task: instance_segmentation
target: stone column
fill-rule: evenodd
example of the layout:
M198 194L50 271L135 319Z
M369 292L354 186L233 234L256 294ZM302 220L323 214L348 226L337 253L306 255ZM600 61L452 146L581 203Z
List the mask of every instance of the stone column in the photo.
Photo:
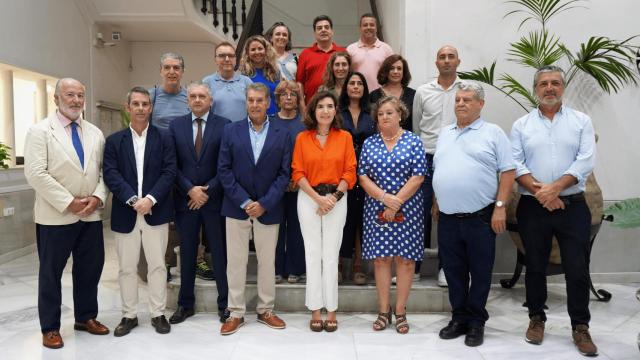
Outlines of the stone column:
M15 139L14 118L13 85L13 70L0 70L0 142L12 148L10 151L11 159L8 163L11 167L15 166Z
M46 118L48 114L48 104L47 87L47 83L46 79L41 79L36 81L35 105L36 107L35 111L36 121L39 121Z

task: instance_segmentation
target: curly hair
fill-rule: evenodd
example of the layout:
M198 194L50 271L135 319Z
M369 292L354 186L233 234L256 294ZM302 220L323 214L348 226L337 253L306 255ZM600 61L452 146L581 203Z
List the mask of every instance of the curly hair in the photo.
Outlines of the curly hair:
M306 109L306 113L303 122L307 130L317 129L318 122L315 113L315 111L319 102L320 101L326 98L332 98L336 111L334 119L331 125L332 128L338 129L342 129L342 124L343 122L337 107L338 106L337 97L332 92L328 91L319 91L312 97Z
M282 80L278 85L275 90L275 97L278 108L281 108L280 96L287 90L297 94L297 107L298 112L302 114L304 109L304 99L303 92L300 86L296 81L290 80Z
M400 117L400 125L404 124L407 120L409 114L409 110L406 105L403 101L393 96L385 96L380 98L373 107L371 114L373 118L376 129L378 128L378 111L384 104L391 103L394 107L394 108L398 113ZM410 121L412 119L408 119Z
M256 72L253 64L249 58L249 51L250 45L254 42L259 42L265 49L265 56L264 75L269 81L274 82L280 79L280 75L279 68L276 61L276 54L271 44L263 37L259 35L255 35L248 38L245 44L239 67L240 73L251 78L255 76Z
M336 87L336 79L333 70L333 66L335 62L338 57L343 57L346 59L350 70L352 65L351 56L346 52L339 51L341 52L336 52L332 54L327 63L325 69L322 80L323 80L323 86L327 89L332 89Z

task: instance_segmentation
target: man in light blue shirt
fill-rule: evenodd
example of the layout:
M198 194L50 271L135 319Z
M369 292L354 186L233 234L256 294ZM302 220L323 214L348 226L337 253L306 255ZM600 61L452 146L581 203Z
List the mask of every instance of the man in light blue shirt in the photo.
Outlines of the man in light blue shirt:
M169 52L162 55L160 61L160 74L162 78L162 84L149 89L153 110L151 120L152 124L161 129L168 130L170 122L176 118L187 114L190 112L187 99L187 90L181 86L181 82L184 72L184 60L182 56L176 53Z
M511 133L514 160L517 165L517 179L522 196L518 205L517 215L518 229L525 248L526 280L526 299L529 312L530 322L525 339L529 343L542 344L546 317L544 310L547 296L546 283L546 273L553 235L558 240L566 282L568 312L571 320L573 341L582 355L597 356L597 349L588 332L590 317L589 306L589 293L590 281L588 269L589 265L591 216L583 194L586 180L595 165L595 137L591 119L586 115L563 105L562 100L565 84L563 69L555 66L546 66L537 71L534 78L534 89L540 105L514 123Z
M202 82L207 84L211 89L214 101L212 109L214 114L224 117L234 122L247 119L246 97L246 92L247 86L253 83L248 77L235 72L236 59L235 48L231 43L225 42L221 42L215 49L215 60L218 67L218 72L204 77Z
M485 308L491 284L491 277L495 255L495 237L506 230L506 204L515 178L515 167L508 138L501 128L482 119L480 114L484 104L484 89L476 83L460 82L455 93L455 107L456 123L442 128L438 137L434 158L433 186L436 200L434 204L439 207L438 232L438 243L444 271L449 287L449 298L452 308L452 321L438 333L441 339L452 339L464 334L466 346L478 346L483 343L484 325L489 316Z

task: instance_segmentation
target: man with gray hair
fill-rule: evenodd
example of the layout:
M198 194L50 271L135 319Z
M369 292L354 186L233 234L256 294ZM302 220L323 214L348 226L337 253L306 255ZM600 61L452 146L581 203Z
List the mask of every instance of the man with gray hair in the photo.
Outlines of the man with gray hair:
M434 170L433 184L436 200L433 205L439 209L438 222L438 244L444 270L449 287L449 298L452 309L452 321L438 333L441 339L452 339L466 333L465 343L468 347L483 344L484 326L489 317L485 307L491 284L491 277L495 255L495 235L506 230L506 207L515 177L515 167L508 138L499 126L485 121L480 115L484 104L484 90L478 83L462 82L457 86L455 97L456 123L442 128L439 134L434 159Z
M151 123L157 127L167 130L171 121L176 118L190 113L187 100L187 92L185 88L181 86L181 82L184 72L184 60L181 55L173 52L168 52L161 55L160 64L160 74L162 78L162 84L159 86L155 86L149 90L153 109Z
M542 344L546 317L544 310L547 297L546 273L553 235L558 241L566 282L568 312L571 320L573 340L579 352L586 356L597 356L597 349L589 333L589 279L590 233L591 215L584 197L586 179L594 168L596 151L594 130L589 116L563 105L562 98L565 86L564 73L560 67L546 66L537 71L534 77L534 90L540 106L514 122L511 133L513 156L517 167L516 174L521 196L517 211L518 229L524 245L526 270L525 283L530 322L525 339L529 343Z

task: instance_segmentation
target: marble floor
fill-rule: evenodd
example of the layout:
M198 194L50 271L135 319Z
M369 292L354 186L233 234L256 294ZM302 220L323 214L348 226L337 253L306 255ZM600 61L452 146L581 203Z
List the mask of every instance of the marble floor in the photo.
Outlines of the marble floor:
M0 360L53 359L161 359L381 359L519 359L554 360L583 358L575 349L570 336L570 326L565 306L564 286L555 284L549 286L549 307L546 337L543 345L536 346L525 343L523 336L528 321L525 309L521 306L524 295L522 284L510 291L493 286L488 303L488 310L491 317L486 326L485 344L477 348L465 347L463 337L447 341L439 339L437 333L448 322L448 314L409 314L411 333L403 336L390 329L376 333L370 329L375 314L339 314L339 330L335 333L313 333L308 330L308 314L298 313L280 314L287 323L286 330L272 330L256 322L253 316L247 316L248 323L233 335L224 337L218 334L219 326L215 314L199 314L174 327L169 335L156 334L150 324L145 302L140 304L140 326L126 337L94 336L73 330L73 308L70 269L68 265L63 278L62 336L65 342L64 348L55 351L41 347L37 308L37 255L33 253L0 266ZM638 359L640 355L636 341L637 334L640 329L640 304L634 296L639 284L598 284L614 295L609 303L591 302L592 319L591 332L600 352L600 359ZM121 317L117 277L117 266L113 237L106 231L106 262L99 290L100 320L113 330ZM145 288L140 286L141 300L146 298Z

